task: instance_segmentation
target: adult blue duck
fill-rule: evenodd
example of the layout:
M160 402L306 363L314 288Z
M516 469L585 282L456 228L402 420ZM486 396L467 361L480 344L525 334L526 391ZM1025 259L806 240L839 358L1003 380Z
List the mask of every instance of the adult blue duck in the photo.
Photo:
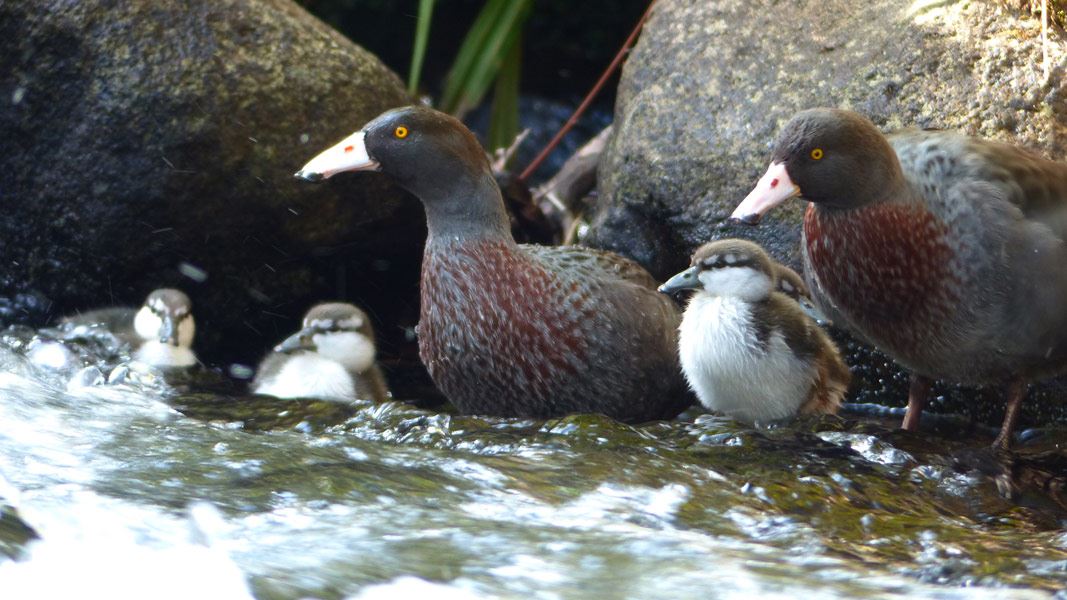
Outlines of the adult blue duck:
M670 300L656 293L656 281L638 264L614 254L580 247L549 247L516 244L510 232L508 217L485 153L472 133L458 120L429 108L412 106L387 111L354 134L312 159L296 176L315 181L346 171L380 171L421 199L429 228L421 274L421 310L418 331L420 356L435 384L461 412L501 416L546 418L577 412L601 413L629 423L674 417L690 404L676 354L679 311Z
M803 224L803 252L808 286L823 312L880 348L913 373L904 428L915 429L927 400L931 378L967 384L1007 384L1007 410L994 447L1008 448L1029 382L1063 372L1067 365L1067 167L1017 147L942 131L909 130L886 137L867 119L851 111L821 108L800 112L786 124L775 144L769 169L732 215L749 223L792 196L809 201Z

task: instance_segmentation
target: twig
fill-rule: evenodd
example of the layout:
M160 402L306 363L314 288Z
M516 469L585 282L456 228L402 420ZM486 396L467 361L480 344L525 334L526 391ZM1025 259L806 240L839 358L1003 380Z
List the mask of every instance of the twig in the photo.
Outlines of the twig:
M506 148L499 148L494 151L492 163L491 167L494 172L504 172L508 164L515 155L522 144L530 133L530 129L528 128L521 131L515 138L511 145Z
M546 215L558 221L562 221L565 229L570 216L582 199L596 186L597 169L602 153L613 128L609 125L570 157L549 181L541 185L534 193L534 198L539 204Z
M613 73L617 70L626 55L635 42L638 35L644 24L648 19L657 0L651 0L648 7L612 61L596 83L567 121L540 153L526 168L519 176L519 182L525 183L547 158L567 133L571 130Z

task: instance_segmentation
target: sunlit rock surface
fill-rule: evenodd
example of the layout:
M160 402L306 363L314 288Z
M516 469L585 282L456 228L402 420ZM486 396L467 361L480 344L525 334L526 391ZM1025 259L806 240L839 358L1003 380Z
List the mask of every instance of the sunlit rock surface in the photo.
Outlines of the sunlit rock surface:
M800 202L773 212L760 227L719 228L766 168L771 146L782 125L799 109L832 105L859 111L884 130L918 126L961 130L968 134L1023 144L1053 158L1067 158L1067 95L1064 78L1067 67L1067 40L1055 30L1048 41L1050 80L1044 78L1040 19L1022 17L996 2L905 0L870 2L806 0L781 6L741 0L714 2L663 0L656 8L625 66L617 95L615 129L600 162L598 212L587 241L637 257L662 278L685 266L692 249L716 236L740 235L761 241L778 258L798 267Z
M165 598L519 598L740 598L744 597L881 598L1050 598L1067 585L1067 515L1061 430L1021 446L1007 472L989 461L989 473L959 466L962 459L992 439L952 426L913 434L892 430L876 419L826 418L773 429L752 429L722 418L694 414L673 422L628 426L591 414L544 421L482 418L424 411L399 402L354 404L337 413L337 404L206 393L193 380L187 389L149 378L66 391L67 377L91 365L105 371L129 361L121 349L91 347L46 331L17 330L0 336L0 577L4 600L52 597ZM25 352L39 338L62 344L72 359L63 371L32 364Z
M324 298L348 298L371 308L388 323L406 308L392 290L410 288L416 279L423 224L418 204L373 176L355 181L343 177L320 186L301 184L291 176L307 159L389 107L409 103L400 79L371 55L287 0L38 1L0 4L0 121L0 200L6 213L0 223L0 320L39 323L74 310L110 305L138 305L150 289L177 286L191 295L198 324L197 352L208 361L221 356L252 362L296 324L308 305Z
M885 131L906 127L944 128L1023 145L1055 159L1067 160L1067 42L1062 32L1052 31L1048 45L1050 79L1045 79L1039 19L1021 16L997 2L933 1L852 2L807 0L786 5L732 0L721 2L662 0L624 68L617 98L615 130L600 163L597 212L586 242L636 258L662 278L685 266L694 247L719 236L756 239L779 259L799 268L801 202L790 202L769 214L758 228L723 223L766 169L770 148L781 127L797 110L818 106L835 106L860 111ZM907 395L906 379L886 358L842 337L847 362L855 367L852 401L903 404ZM998 425L1003 414L1003 396L999 388L976 392L938 384L929 412L956 411ZM1041 424L1055 418L1067 422L1066 384L1043 384L1024 405L1023 422Z

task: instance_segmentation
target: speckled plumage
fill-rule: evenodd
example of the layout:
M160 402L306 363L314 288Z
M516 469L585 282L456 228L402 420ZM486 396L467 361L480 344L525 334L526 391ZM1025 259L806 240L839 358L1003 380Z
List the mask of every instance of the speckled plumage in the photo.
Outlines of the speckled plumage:
M463 413L544 418L578 412L598 412L629 423L674 417L691 403L676 357L676 328L681 316L672 302L656 293L654 280L635 263L609 253L575 247L554 248L516 244L510 232L508 217L486 156L474 136L456 119L425 107L406 107L385 113L335 147L318 155L297 176L316 181L343 170L379 170L420 198L425 208L429 233L425 247L421 285L421 317L418 329L420 355L436 385Z
M1018 375L1030 380L1057 372L1067 366L1067 245L1067 167L1011 146L966 137L950 132L911 131L888 137L901 162L901 178L890 199L842 211L809 205L804 222L805 257L814 297L862 335L912 371L933 378L971 384L1000 383Z
M621 420L634 422L673 417L690 403L682 385L675 352L678 311L670 301L654 293L654 280L635 264L612 254L583 248L518 245L506 241L430 241L423 262L420 354L435 383L463 411L481 414L546 417L575 412L600 412Z
M866 119L848 111L817 109L797 114L779 136L768 173L733 215L747 221L794 195L811 201L804 219L805 272L812 295L826 314L874 344L919 377L912 386L905 428L916 427L928 389L927 377L969 384L1012 383L1008 412L996 445L1007 446L1025 388L1021 383L1067 370L1067 167L1017 147L940 131L904 131L886 138Z

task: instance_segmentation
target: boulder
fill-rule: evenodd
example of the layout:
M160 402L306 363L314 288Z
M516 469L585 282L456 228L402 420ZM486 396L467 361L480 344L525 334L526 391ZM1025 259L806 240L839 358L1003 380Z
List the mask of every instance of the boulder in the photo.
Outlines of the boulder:
M1020 15L992 2L943 2L820 0L780 2L661 0L624 68L617 97L614 131L599 164L599 200L584 242L636 258L661 279L684 267L693 248L718 237L741 236L762 243L778 259L799 268L801 202L792 202L770 214L757 229L723 222L766 169L770 148L781 126L798 110L818 106L850 108L866 115L884 130L916 126L962 130L968 134L1022 144L1055 159L1067 158L1067 44L1059 31L1042 44L1040 20ZM855 400L900 404L906 397L906 378L885 357L847 339L839 338L856 375ZM1004 412L998 391L980 393L939 385L933 409L960 410L995 423ZM1063 417L1062 382L1043 385L1023 414L1032 422L1045 422L1053 412ZM1043 44L1049 57L1046 79Z
M723 235L740 235L761 241L778 258L798 267L800 202L776 211L758 228L735 227L722 222L766 169L770 147L781 126L798 110L818 106L850 108L868 116L884 130L914 126L956 129L975 135L1023 144L1053 158L1067 157L1067 91L1064 87L1067 47L1061 32L1049 39L1050 78L1044 77L1040 20L1018 15L992 2L945 2L814 0L780 3L740 1L661 0L624 68L617 96L614 133L600 162L598 207L585 242L636 257L661 278L685 264L692 248Z
M410 103L400 79L372 56L288 0L42 0L0 4L0 110L0 232L0 318L39 324L75 310L113 304L138 305L153 287L178 286L192 295L199 326L197 346L201 358L252 361L293 327L308 305L323 299L347 298L367 306L386 323L417 302L415 284L424 228L418 202L374 176L345 175L318 186L300 183L291 176L305 161L389 107ZM399 302L395 289L410 299Z

